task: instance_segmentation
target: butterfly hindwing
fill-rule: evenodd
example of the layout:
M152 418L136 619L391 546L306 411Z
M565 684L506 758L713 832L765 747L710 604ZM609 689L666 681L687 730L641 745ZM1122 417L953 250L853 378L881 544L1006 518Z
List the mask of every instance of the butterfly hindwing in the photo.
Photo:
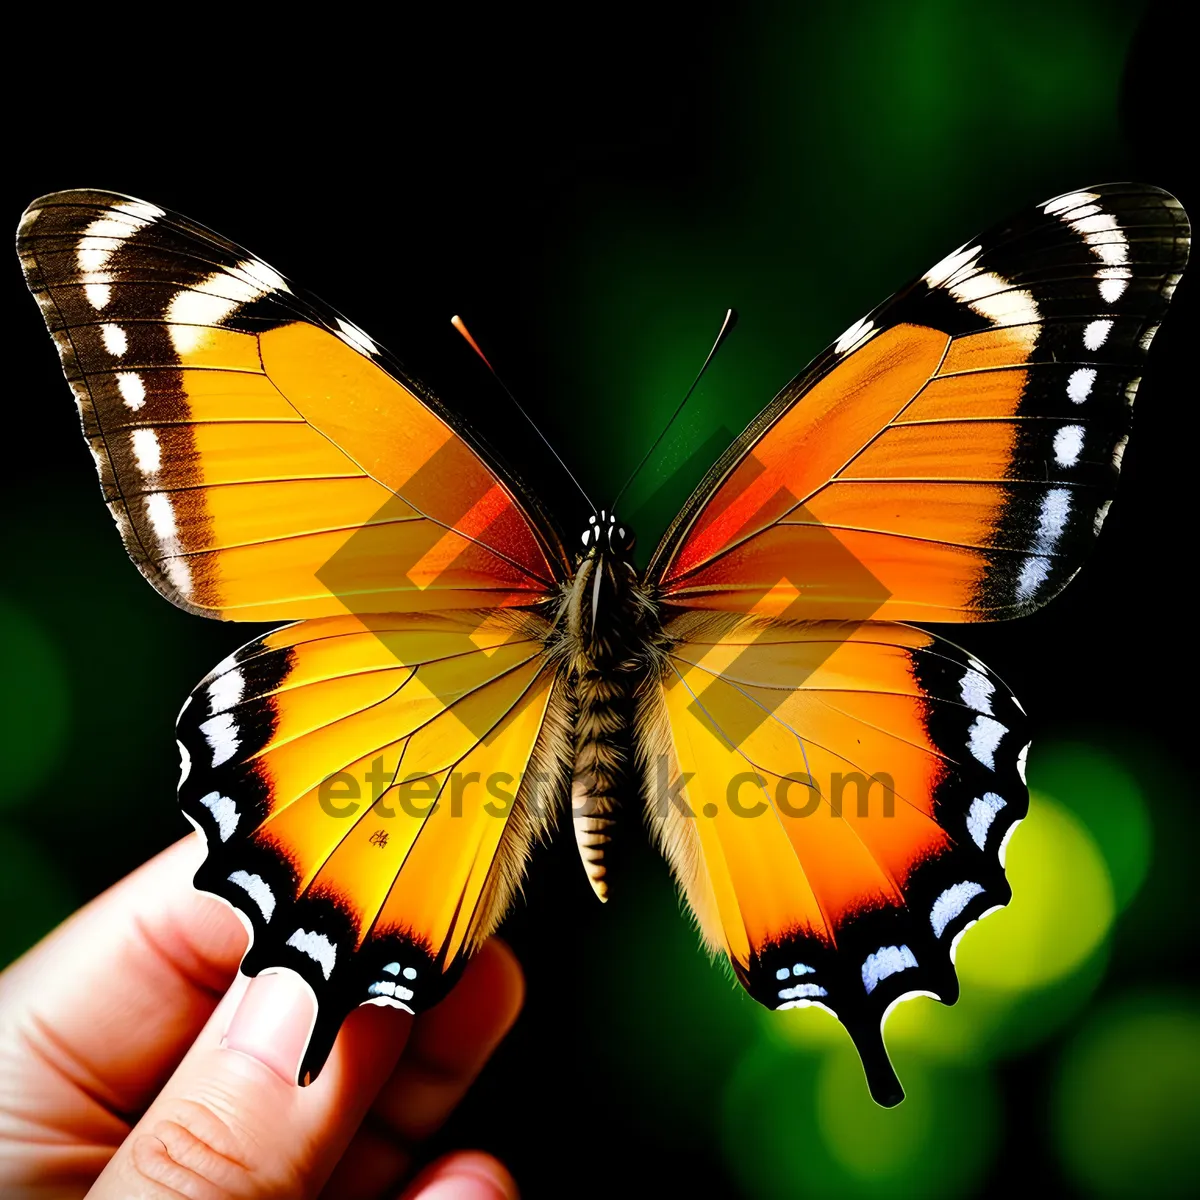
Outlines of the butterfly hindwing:
M894 1104L902 1095L883 1048L881 1028L887 1008L901 996L920 991L953 1004L958 991L952 963L955 940L968 924L1010 898L1002 863L1007 835L1028 809L1023 766L1029 740L1026 716L1003 683L964 651L919 629L892 623L792 622L690 612L665 626L671 647L662 683L645 694L638 723L649 820L711 947L725 952L747 991L772 1010L822 1004L843 1020L858 1045L876 1099Z
M231 619L264 621L367 612L419 611L534 604L549 594L566 565L560 542L534 503L424 387L362 331L242 248L195 223L150 204L107 192L77 191L52 194L29 205L19 228L18 247L28 282L62 358L110 509L135 562L162 593L188 611Z
M502 918L522 874L531 842L551 825L566 761L567 709L560 683L544 656L545 622L528 614L498 612L481 625L468 613L314 619L279 629L244 646L200 684L179 716L178 733L184 765L179 802L211 848L196 885L225 899L243 914L254 932L243 970L289 967L310 983L318 999L318 1020L301 1075L316 1075L346 1014L360 1003L381 1003L420 1012L443 996L464 960Z
M1175 197L1147 185L1102 185L1057 197L968 242L848 331L768 406L701 484L660 546L649 571L670 604L809 619L989 620L1020 615L1045 603L1065 585L1096 538L1114 492L1146 353L1187 260L1190 224Z

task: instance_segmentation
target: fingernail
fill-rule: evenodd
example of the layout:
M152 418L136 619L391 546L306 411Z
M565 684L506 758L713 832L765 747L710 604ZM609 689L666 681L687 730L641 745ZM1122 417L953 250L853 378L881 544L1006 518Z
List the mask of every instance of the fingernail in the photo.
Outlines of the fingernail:
M290 1083L296 1083L302 1058L310 1036L315 1015L314 999L307 986L290 971L256 976L251 980L227 1030L221 1046L256 1058Z

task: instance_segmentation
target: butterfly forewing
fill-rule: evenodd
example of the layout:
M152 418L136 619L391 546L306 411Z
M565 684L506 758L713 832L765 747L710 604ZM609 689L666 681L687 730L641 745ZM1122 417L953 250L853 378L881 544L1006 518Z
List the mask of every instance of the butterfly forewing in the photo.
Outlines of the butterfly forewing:
M670 604L817 619L841 617L970 621L1017 616L1047 602L1069 580L1098 534L1113 496L1147 351L1188 258L1189 225L1179 201L1165 191L1138 185L1103 185L1058 197L965 244L847 332L763 412L700 486L657 551L650 573Z
M361 330L248 252L188 220L149 204L104 192L62 192L34 201L21 220L18 245L26 276L62 358L109 504L131 556L155 586L177 604L204 615L260 621L366 612L422 611L535 604L551 593L567 566L560 542L532 501L428 392Z

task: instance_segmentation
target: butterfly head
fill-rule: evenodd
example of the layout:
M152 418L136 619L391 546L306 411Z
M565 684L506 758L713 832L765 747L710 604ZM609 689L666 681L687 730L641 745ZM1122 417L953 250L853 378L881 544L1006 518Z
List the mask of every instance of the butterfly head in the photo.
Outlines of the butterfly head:
M581 538L584 549L584 557L591 557L598 553L603 553L615 556L623 560L628 559L636 544L635 534L629 527L619 523L615 515L602 510L589 518L587 527L583 530Z

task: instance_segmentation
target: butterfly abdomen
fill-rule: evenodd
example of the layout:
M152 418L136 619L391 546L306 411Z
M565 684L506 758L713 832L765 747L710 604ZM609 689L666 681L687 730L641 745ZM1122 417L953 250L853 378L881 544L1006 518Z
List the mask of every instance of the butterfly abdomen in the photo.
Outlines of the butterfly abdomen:
M601 901L607 900L607 870L606 851L611 841L616 811L627 777L629 724L631 711L630 690L625 680L593 669L577 676L575 683L576 706L575 757L572 790L572 816L577 846L591 886Z
M572 816L576 842L588 880L600 901L607 900L608 851L612 841L617 809L631 787L631 732L634 692L644 673L644 653L654 624L653 609L639 588L635 570L623 560L598 553L583 560L566 595L568 654L575 701L574 758L572 793Z

